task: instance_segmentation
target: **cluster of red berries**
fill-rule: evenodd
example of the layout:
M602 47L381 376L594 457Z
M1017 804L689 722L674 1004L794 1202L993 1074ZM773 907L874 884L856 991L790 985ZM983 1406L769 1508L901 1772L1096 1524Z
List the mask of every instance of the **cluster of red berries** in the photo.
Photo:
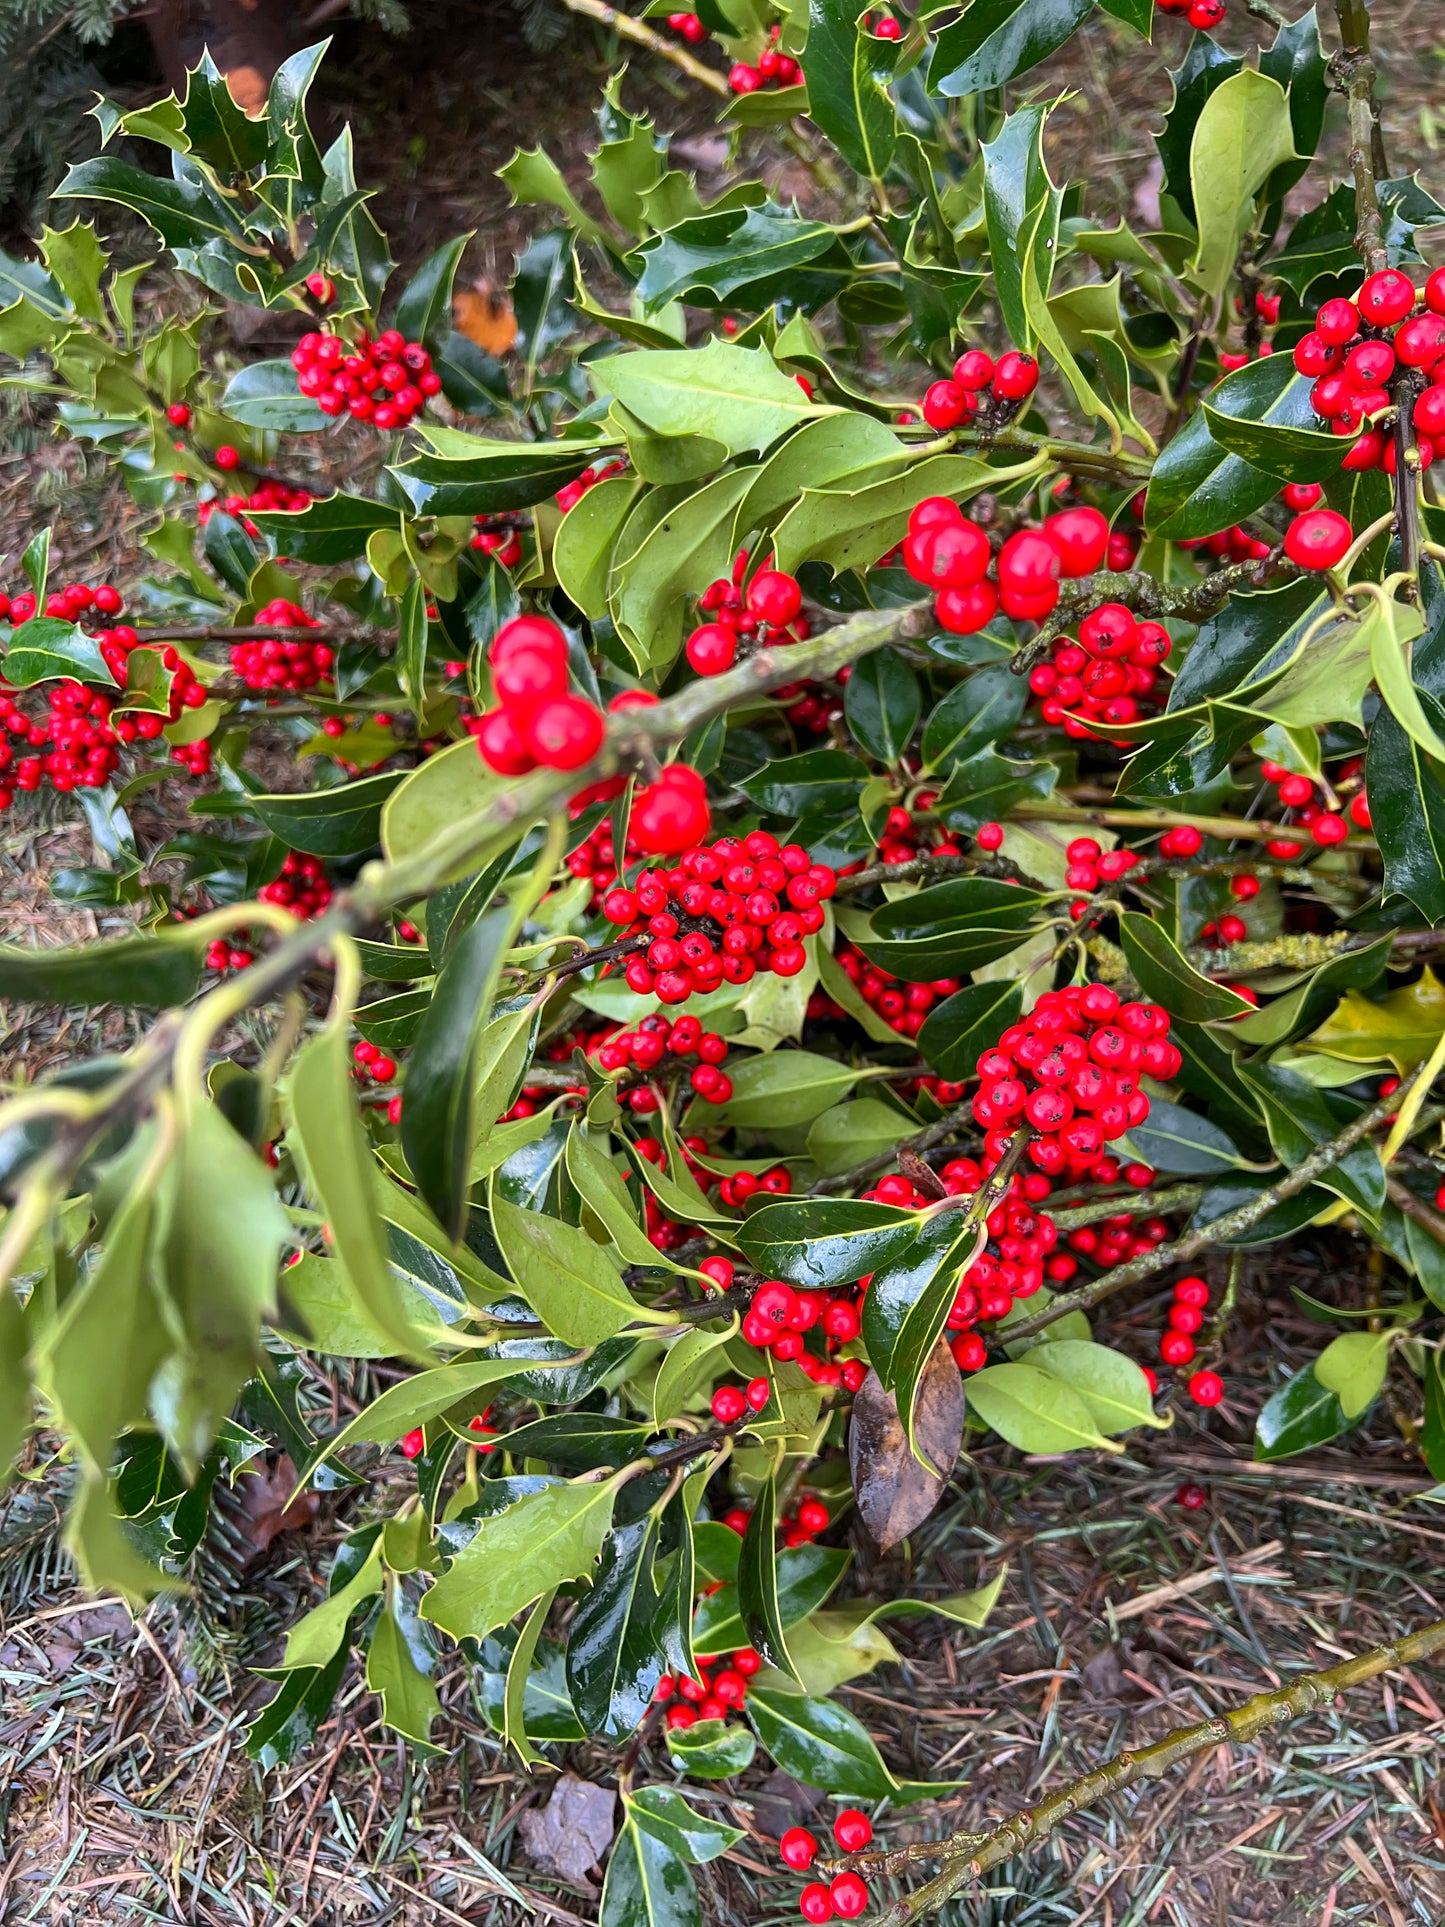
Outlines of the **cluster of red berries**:
M930 497L913 508L903 548L904 565L912 579L936 592L935 614L940 627L952 633L971 634L983 628L1000 607L1010 619L1042 621L1058 605L1060 579L1088 576L1098 570L1108 557L1110 532L1102 513L1088 506L1066 509L1046 519L1041 530L1021 529L1006 539L995 557L987 532L947 497Z
M284 858L281 871L277 877L260 888L257 893L259 900L288 909L297 919L310 920L321 914L331 902L333 891L323 863L318 857L288 850Z
M161 723L177 721L183 709L202 707L207 699L207 691L190 666L171 644L148 644L127 624L96 631L96 640L103 660L118 684L123 687L127 681L129 657L138 649L146 649L159 656L162 666L171 676L167 713Z
M1116 992L1103 983L1043 993L1027 1017L1004 1032L997 1045L981 1054L976 1068L981 1084L973 1104L974 1118L987 1132L985 1147L990 1157L1000 1158L1022 1122L1033 1132L1027 1151L1031 1161L1045 1175L1085 1176L1097 1164L1105 1145L1145 1121L1151 1107L1137 1080L1141 1073L1164 1083L1176 1076L1183 1059L1168 1037L1170 1016L1161 1006L1139 1002L1122 1003Z
M1225 18L1227 11L1225 0L1155 0L1156 11L1185 18L1190 26L1200 31L1211 31Z
M197 504L197 522L204 528L213 513L220 509L239 520L247 533L256 538L261 532L249 518L249 513L257 511L301 512L309 507L313 499L310 492L273 479L262 479L248 496L234 493L212 501L203 501Z
M1072 840L1066 849L1065 883L1069 888L1092 893L1098 889L1101 883L1114 882L1125 876L1141 859L1133 849L1121 848L1105 852L1094 837L1080 837ZM1070 914L1076 920L1082 917L1089 907L1087 898L1077 898L1070 903Z
M485 1454L497 1449L494 1442L502 1435L489 1422L492 1407L488 1406L483 1412L469 1421L468 1430L478 1436L471 1440L472 1449ZM427 1445L424 1428L416 1428L404 1435L398 1442L402 1454L409 1459L415 1459L423 1453Z
M1161 706L1157 689L1160 668L1171 652L1171 639L1161 623L1139 620L1121 603L1105 603L1082 618L1077 640L1063 635L1054 642L1049 660L1036 664L1029 676L1029 687L1038 698L1042 721L1059 726L1074 739L1093 739L1092 721L1124 727Z
M1161 1217L1140 1218L1121 1211L1095 1224L1079 1227L1065 1235L1069 1252L1088 1259L1101 1270L1108 1270L1130 1259L1146 1255L1169 1237L1169 1224ZM1142 1190L1153 1180L1154 1174L1149 1166L1130 1164L1119 1174ZM1055 1266L1047 1270L1051 1282L1066 1282L1061 1267ZM1066 1277L1072 1277L1078 1267L1071 1264Z
M564 514L574 507L587 491L598 483L614 475L622 473L628 467L625 456L600 465L587 467L575 480L556 492L555 498L558 508Z
M229 939L224 937L213 939L209 944L204 958L205 969L222 974L247 969L255 960L255 954L246 940L237 935Z
M867 1886L857 1874L844 1871L827 1884L817 1880L806 1884L799 1898L800 1911L808 1923L825 1923L835 1918L855 1919L867 1908L869 1897ZM778 1847L784 1863L795 1872L807 1872L819 1853L819 1841L808 1829L795 1825L782 1835ZM834 1822L834 1837L843 1853L863 1852L873 1838L872 1826L866 1815L855 1809L845 1809Z
M701 1678L662 1676L653 1692L653 1703L668 1706L664 1722L669 1729L678 1730L706 1720L725 1720L745 1705L749 1680L762 1668L761 1656L749 1646L724 1656L695 1655Z
M698 14L685 12L673 12L666 17L666 24L669 29L692 44L701 44L707 37L707 29Z
M748 559L747 551L740 551L732 575L713 582L697 600L697 611L713 618L693 631L686 643L686 658L697 674L710 677L730 669L737 657L739 638L785 644L806 639L810 626L801 615L802 591L795 577L767 566L757 572L743 590L742 581Z
M1266 782L1275 786L1279 805L1322 847L1331 847L1344 842L1349 835L1349 820L1364 831L1371 827L1368 800L1363 788L1358 789L1348 804L1348 815L1317 801L1317 786L1311 778L1301 773L1291 772L1277 762L1265 761L1261 766L1261 775ZM1265 848L1270 855L1283 860L1297 859L1303 852L1303 845L1291 839L1281 837L1267 841ZM1341 780L1358 781L1363 765L1356 759L1342 774Z
M1037 388L1040 367L1033 356L1011 349L996 361L983 349L969 349L955 362L953 378L936 381L927 389L919 409L926 424L943 433L985 415L991 424L1013 412Z
M824 925L823 901L833 895L837 874L827 865L815 864L799 844L781 845L769 832L756 830L743 839L724 837L709 846L696 845L681 852L674 869L642 871L634 884L609 890L602 903L603 916L648 943L626 962L626 984L638 994L654 994L665 1004L681 1003L693 993L714 990L723 982L746 984L761 969L786 977L798 974L806 963L805 939Z
M1297 371L1313 380L1311 397L1316 413L1329 423L1333 433L1354 438L1344 466L1351 471L1379 467L1393 474L1396 454L1392 438L1379 427L1367 426L1395 405L1388 386L1400 370L1413 371L1426 385L1414 394L1411 419L1417 431L1422 467L1433 462L1436 441L1445 442L1445 271L1435 270L1425 285L1422 311L1416 313L1418 296L1408 274L1388 268L1367 277L1354 300L1337 297L1324 302L1316 316L1314 329L1295 345L1294 360Z
M517 527L493 517L479 515L470 543L471 548L485 553L501 566L509 570L516 567L523 559L523 548L520 531Z
M814 734L824 734L843 717L842 701L823 684L807 683L781 686L773 692L773 699L782 706L785 715L794 728ZM848 672L839 672L839 682L846 682Z
M1196 1349L1195 1336L1202 1328L1210 1294L1206 1281L1193 1275L1177 1279L1173 1289L1173 1302L1168 1315L1168 1328L1161 1338L1159 1349L1162 1362L1173 1368L1183 1368L1193 1361ZM1197 1405L1211 1407L1220 1403L1224 1394L1224 1384L1218 1374L1210 1370L1201 1370L1192 1374L1187 1383L1188 1394Z
M769 88L785 88L802 84L803 73L799 63L779 50L780 24L774 24L770 29L768 42L760 53L755 66L739 61L731 66L727 76L729 88L733 93L743 95Z
M404 427L443 386L433 368L430 353L420 341L408 341L393 328L383 332L373 341L364 330L350 343L334 333L313 331L303 335L292 352L291 361L297 373L297 388L330 417L346 414L384 430Z
M792 1175L784 1165L775 1165L759 1173L748 1170L740 1170L720 1180L717 1187L720 1201L732 1208L742 1208L749 1198L760 1193L770 1196L786 1196L792 1193ZM702 1269L707 1270L709 1264L726 1264L724 1259L705 1261Z
M1234 525L1229 528L1207 536L1180 540L1176 545L1183 550L1203 552L1224 564L1263 560L1272 553L1271 543L1253 536L1241 525ZM1287 487L1281 494L1287 502L1291 491Z
M38 614L77 623L120 614L124 606L120 592L107 584L94 589L86 584L72 583L61 590L47 595L43 609L39 610L36 596L32 592L24 591L12 597L0 593L0 620L18 628Z
M335 657L330 645L303 637L285 640L275 637L235 643L230 650L231 667L249 691L274 695L284 691L305 692L330 681ZM299 605L278 597L256 612L253 624L284 629L312 629L322 626Z
M605 733L605 718L593 703L571 693L567 641L561 629L546 617L518 616L501 627L489 651L493 689L499 705L478 718L474 732L481 758L496 774L522 776L539 765L564 770L579 768L598 753Z
M912 811L898 804L889 809L879 836L877 860L890 866L914 861L922 847L931 847L931 853L937 855L962 855L962 849L945 833L940 833L940 840L931 846L924 846L924 840L931 830L928 814L936 800L936 793L925 791L916 795Z
M848 1286L831 1293L815 1289L798 1289L782 1279L762 1280L753 1291L741 1327L742 1338L756 1349L766 1351L780 1363L795 1363L819 1387L857 1392L866 1377L868 1367L858 1358L838 1363L809 1349L806 1335L813 1332L828 1354L855 1341L860 1332L859 1288ZM768 1401L768 1380L759 1376L743 1387L721 1385L712 1400L713 1415L722 1424L734 1424L748 1410L761 1411ZM703 1261L699 1268L720 1291L729 1289L735 1272L732 1261L718 1254ZM800 1542L821 1530L827 1523L826 1511L819 1506L811 1515L804 1504L796 1521Z
M703 1030L700 1020L688 1014L672 1021L658 1012L644 1018L635 1029L618 1029L609 1033L594 1052L598 1068L608 1073L636 1069L646 1076L660 1065L668 1054L678 1059L695 1057L699 1060L690 1073L690 1090L705 1101L717 1105L727 1102L734 1092L731 1080L720 1068L727 1056L728 1046L723 1036ZM643 1115L659 1109L662 1098L654 1085L644 1082L627 1091L625 1100L632 1110Z
M1256 290L1253 303L1254 314L1258 322L1269 328L1276 326L1279 320L1282 302L1280 294ZM1250 352L1233 352L1221 349L1218 355L1219 367L1226 373L1236 372L1250 363ZM1233 303L1236 314L1242 316L1246 313L1244 297L1237 294ZM1269 342L1261 342L1256 351L1259 357L1269 356L1274 350Z
M928 1015L939 1001L954 994L960 988L960 979L953 977L941 978L928 983L903 983L892 972L866 958L850 944L845 943L836 955L839 966L857 987L861 996L893 1030L906 1037L917 1037Z

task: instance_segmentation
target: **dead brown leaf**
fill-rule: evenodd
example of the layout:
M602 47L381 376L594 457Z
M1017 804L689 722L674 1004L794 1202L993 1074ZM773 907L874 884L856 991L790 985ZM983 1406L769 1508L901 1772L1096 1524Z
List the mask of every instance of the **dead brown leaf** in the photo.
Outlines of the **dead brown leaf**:
M616 1794L567 1772L559 1779L546 1807L525 1810L518 1818L518 1828L530 1858L541 1870L559 1875L584 1892L592 1890L589 1876L601 1861L614 1837Z
M297 1469L289 1456L282 1454L271 1471L261 1467L245 1469L237 1486L240 1508L236 1524L250 1545L244 1564L250 1565L265 1552L277 1534L303 1529L315 1519L320 1504L317 1492L309 1488L291 1500L298 1479Z
M894 1397L871 1370L854 1400L849 1440L852 1481L862 1520L882 1551L887 1551L927 1518L936 1505L959 1453L966 1405L960 1373L947 1347L940 1342L926 1365L918 1389L915 1413L915 1437L927 1464L921 1464L910 1449Z
M517 325L512 306L505 293L497 292L486 279L480 279L470 286L458 289L453 297L453 319L455 327L489 354L500 356L510 351L516 340Z

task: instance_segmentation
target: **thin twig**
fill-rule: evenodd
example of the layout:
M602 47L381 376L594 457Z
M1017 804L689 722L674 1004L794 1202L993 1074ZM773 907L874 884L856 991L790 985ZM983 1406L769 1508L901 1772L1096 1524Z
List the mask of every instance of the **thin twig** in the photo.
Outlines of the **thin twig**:
M639 20L606 4L604 0L562 0L569 10L592 19L609 28L623 38L643 47L668 61L700 84L725 97L731 97L726 78Z

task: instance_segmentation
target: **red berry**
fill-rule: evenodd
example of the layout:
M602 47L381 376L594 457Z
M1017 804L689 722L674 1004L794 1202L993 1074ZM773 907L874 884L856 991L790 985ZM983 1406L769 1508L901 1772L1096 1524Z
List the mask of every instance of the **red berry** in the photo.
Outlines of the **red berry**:
M996 822L985 822L979 826L974 839L980 848L987 851L995 851L1000 848L1004 839L1003 826Z
M742 1418L749 1408L745 1393L737 1386L723 1385L714 1392L711 1403L712 1416L722 1425L732 1425Z
M1093 507L1077 507L1046 518L1043 531L1059 550L1064 576L1075 577L1091 574L1102 566L1108 549L1109 529L1105 517Z
M818 1852L818 1840L807 1830L799 1825L787 1830L780 1839L779 1850L786 1865L796 1871L805 1871L812 1863Z
M1392 326L1409 315L1415 304L1415 290L1408 276L1397 269L1385 269L1369 276L1362 285L1356 298L1361 319L1377 327Z
M1160 1356L1165 1364L1176 1367L1187 1365L1194 1356L1195 1348L1192 1338L1186 1334L1171 1330L1163 1335L1160 1342Z
M1049 594L1057 601L1057 585L1061 570L1060 555L1054 544L1038 532L1024 530L1017 532L1006 541L998 557L998 579L1001 590L1020 596L1042 598Z
M1207 1407L1219 1404L1224 1396L1224 1384L1218 1374L1206 1369L1194 1374L1188 1381L1188 1393L1195 1403Z
M168 405L166 412L168 421L173 425L180 428L188 426L191 419L191 411L188 405L182 402L178 402Z
M1292 512L1301 513L1316 507L1323 497L1323 490L1319 484L1310 483L1306 484L1287 484L1281 491L1281 500Z
M972 418L977 406L974 394L954 381L942 380L932 384L925 393L921 407L923 418L928 425L939 431L947 431Z
M834 1829L835 1838L844 1852L851 1853L862 1851L871 1842L873 1831L870 1821L866 1815L857 1809L846 1809L835 1818Z
M528 718L523 730L524 740L537 761L547 767L563 770L575 769L590 761L600 748L605 734L605 721L601 712L585 699L570 694L544 703Z
M763 570L756 575L748 586L746 599L749 612L770 627L785 628L800 612L802 603L801 588L794 577L776 570Z
M1324 303L1316 315L1316 334L1330 347L1342 346L1352 341L1359 332L1360 314L1353 302L1340 298L1334 298Z
M995 365L991 356L985 350L973 349L967 351L956 361L953 373L955 382L966 390L977 391L989 386L994 376Z
M686 656L691 667L700 675L709 677L722 673L731 667L736 657L737 643L736 632L720 624L706 624L693 631L686 645Z
M1037 386L1039 375L1038 363L1031 355L1009 350L998 362L993 379L993 390L1001 399L1020 400L1031 394Z
M1207 1494L1202 1486L1194 1482L1187 1482L1179 1487L1174 1495L1176 1503L1189 1510L1199 1510L1207 1501Z
M1313 570L1331 569L1344 557L1354 539L1351 525L1344 516L1334 510L1312 510L1297 517L1286 533L1284 545L1287 556L1301 567Z
M826 1923L834 1917L834 1905L828 1887L820 1882L813 1882L805 1886L799 1897L799 1907L804 1919L810 1923Z
M227 472L239 468L241 459L239 453L232 445L221 445L214 451L213 458L216 466Z
M1209 1287L1203 1279L1196 1276L1187 1276L1176 1281L1173 1291L1173 1296L1178 1303L1200 1307L1207 1306L1209 1299Z
M404 1435L399 1442L403 1455L409 1459L418 1457L425 1450L425 1436L422 1428L417 1428Z
M854 1919L860 1916L868 1905L868 1891L866 1885L858 1875L848 1872L835 1877L828 1892L837 1917L844 1919Z

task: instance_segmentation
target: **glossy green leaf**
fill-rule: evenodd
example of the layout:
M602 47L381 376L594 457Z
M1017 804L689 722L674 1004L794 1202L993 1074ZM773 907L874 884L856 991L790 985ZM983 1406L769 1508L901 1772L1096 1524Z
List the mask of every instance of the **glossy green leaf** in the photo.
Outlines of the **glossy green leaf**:
M1304 1368L1273 1393L1258 1415L1255 1432L1255 1454L1262 1460L1284 1459L1327 1443L1347 1429L1349 1424L1337 1395L1320 1383L1311 1367Z
M1284 355L1263 357L1230 375L1206 396L1201 406L1213 440L1224 449L1266 473L1288 482L1322 482L1339 471L1344 458L1345 439L1320 430L1310 397L1312 384L1294 371Z
M1014 981L999 981L968 985L942 1001L929 1012L917 1040L920 1051L936 1074L954 1082L972 1076L979 1056L996 1044L1003 1031L1018 1020L1022 1007L1021 987Z
M804 1783L824 1788L830 1795L869 1800L889 1799L897 1787L869 1735L858 1720L844 1708L829 1700L755 1687L749 1693L745 1709L759 1740L782 1770Z
M801 1288L832 1289L866 1275L912 1244L920 1222L917 1214L868 1200L824 1199L780 1201L751 1212L738 1233L738 1242L764 1275L788 1278Z
M253 429L285 433L315 433L327 427L329 419L315 402L298 391L296 371L288 358L248 364L232 378L220 400L221 411L235 421Z
M593 1346L614 1335L639 1312L614 1261L586 1233L557 1219L522 1210L508 1201L494 1185L492 1200L492 1226L518 1289L549 1329L572 1346Z
M695 349L626 352L592 364L592 374L599 393L613 396L657 434L702 435L736 454L769 446L778 436L814 414L815 408L791 377L778 369L766 351L713 340Z
M717 1114L735 1127L765 1129L809 1122L835 1103L860 1078L858 1068L803 1050L780 1050L748 1058L729 1068L734 1095Z
M160 935L71 948L37 949L0 945L0 998L56 1005L105 1003L145 1009L186 1003L194 993L200 976L200 949L183 936Z
M505 1624L549 1588L592 1575L610 1523L616 1488L609 1482L577 1485L555 1484L523 1498L480 1521L477 1531L421 1600L421 1616L457 1637L481 1638Z
M298 1054L291 1069L289 1096L294 1142L308 1176L308 1187L331 1227L331 1248L374 1328L389 1337L399 1355L415 1356L422 1343L409 1318L400 1287L387 1262L385 1241L375 1195L375 1169L356 1104L345 1020L334 1021L310 1039Z
M1245 1005L1235 993L1203 977L1191 966L1161 924L1138 912L1122 912L1119 919L1120 941L1134 976L1146 998L1162 1005L1172 1015L1193 1023L1204 1023L1238 1014Z
M476 1123L476 1090L479 1046L504 957L519 920L511 906L502 903L465 927L453 945L417 1032L408 1069L409 1096L402 1113L401 1144L420 1191L452 1239L459 1238L465 1226Z
M691 1728L669 1730L666 1737L668 1749L674 1760L689 1776L703 1778L731 1778L745 1771L754 1758L757 1743L752 1732L743 1727L714 1720L696 1722Z
M796 1678L785 1638L779 1603L779 1577L776 1551L777 1499L775 1478L769 1476L758 1489L741 1547L737 1581L738 1602L749 1643L770 1665Z
M591 1587L580 1603L569 1631L566 1665L569 1695L580 1719L589 1732L620 1740L634 1732L646 1715L667 1662L652 1629L657 1607L656 1563L660 1520L650 1513L640 1519L615 1525L605 1540Z
M382 808L401 778L398 772L390 772L327 789L251 796L248 805L268 830L288 846L315 856L334 857L356 856L373 847L379 840Z
M470 237L462 234L446 242L423 262L402 292L391 324L408 340L420 340L430 347L450 329L453 285Z
M1006 663L981 667L955 688L934 709L923 728L922 751L928 769L949 776L958 765L995 745L1012 731L1020 719L1030 696L1026 678L1014 674Z
M637 1830L657 1838L680 1858L692 1864L704 1864L719 1857L744 1837L743 1831L694 1809L674 1787L648 1786L624 1796L627 1812Z
M432 1725L441 1710L435 1687L418 1662L418 1657L393 1608L383 1612L373 1629L367 1652L366 1683L369 1690L381 1696L383 1723L415 1745L427 1746Z
M1062 46L1092 10L1094 0L972 0L960 17L946 24L936 36L928 80L929 91L948 97L962 97L1005 85L1017 75L1027 72Z
M915 673L895 650L885 649L874 652L855 664L846 689L845 712L850 733L872 756L889 765L897 762L910 743L921 712L921 691Z
M75 678L104 686L115 686L115 679L92 636L71 621L56 617L37 616L23 625L9 629L3 661L5 679L16 686L29 688L43 681L61 678Z
M865 765L847 752L835 749L816 749L768 763L738 785L744 794L770 814L798 818L815 813L852 812L869 773Z
M1184 1176L1204 1176L1239 1167L1240 1153L1227 1133L1205 1116L1154 1095L1147 1120L1130 1130L1127 1141L1139 1158L1158 1171Z
M599 1927L700 1927L701 1918L696 1887L687 1865L672 1843L634 1823L625 1824L610 1856L600 1906Z
M897 113L886 89L899 51L897 43L878 39L865 25L853 0L810 0L807 45L808 113L850 167L871 180L881 181L892 161L898 130Z

